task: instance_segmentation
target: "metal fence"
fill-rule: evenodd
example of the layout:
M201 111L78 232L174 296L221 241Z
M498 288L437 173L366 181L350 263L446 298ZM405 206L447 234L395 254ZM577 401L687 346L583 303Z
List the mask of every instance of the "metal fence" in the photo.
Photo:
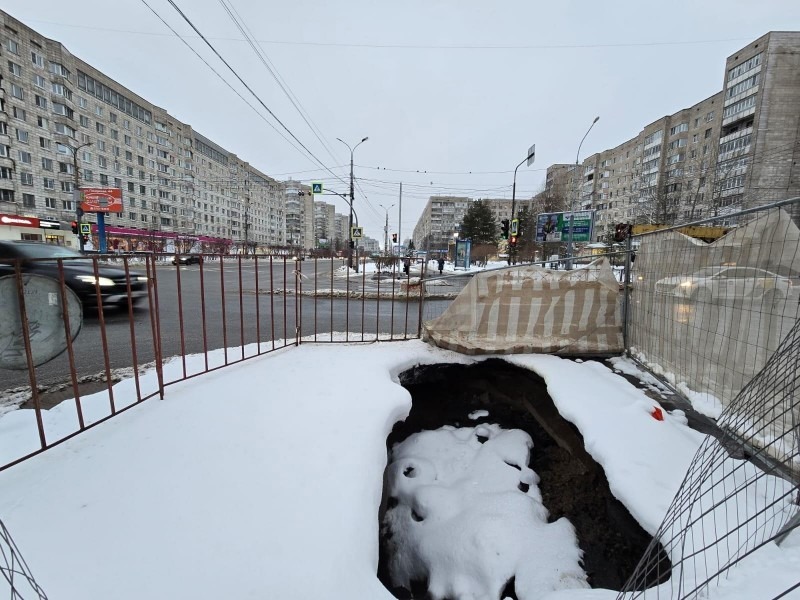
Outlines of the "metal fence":
M14 446L25 450L12 455L0 444L0 470L65 440L149 398L162 397L169 385L258 356L299 344L301 340L317 342L360 342L402 340L418 337L425 303L419 267L404 271L400 262L379 270L367 259L358 261L358 270L348 269L345 258L296 259L291 257L203 255L176 256L145 253L129 255L93 255L83 258L0 260L2 303L6 309L5 331L0 325L0 366L0 384L0 414L20 406L33 409L6 418L31 419L36 427L20 427L37 433ZM48 409L67 400L58 410L72 410L73 420L50 418ZM157 378L141 378L142 371L155 370ZM73 289L79 292L81 302L74 301Z

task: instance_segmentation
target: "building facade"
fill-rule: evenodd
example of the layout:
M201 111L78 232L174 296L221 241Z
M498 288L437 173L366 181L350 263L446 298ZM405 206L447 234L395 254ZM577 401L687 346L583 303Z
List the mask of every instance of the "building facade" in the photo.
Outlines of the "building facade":
M441 196L431 196L428 201L414 229L412 240L417 250L445 250L452 241L455 234L472 199L467 197Z
M76 187L114 187L122 189L124 211L107 214L109 250L252 252L284 247L287 242L283 185L194 130L78 58L59 43L46 38L0 10L0 213L58 223L60 233L41 240L77 246L76 236L71 234L69 223L76 219ZM83 222L94 222L94 215L85 215Z

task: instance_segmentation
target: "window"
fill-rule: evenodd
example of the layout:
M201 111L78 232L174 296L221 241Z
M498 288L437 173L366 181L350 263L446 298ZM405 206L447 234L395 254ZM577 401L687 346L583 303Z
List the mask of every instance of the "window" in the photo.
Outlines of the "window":
M118 136L119 134L118 130L112 128L111 130L110 128L110 135L112 139L117 140L118 140Z
M106 145L105 141L101 140L98 140L97 142L97 146L98 150L102 151L106 151Z
M32 80L34 85L42 89L45 89L46 81L41 75L35 74L34 73Z
M670 135L675 135L682 132L688 131L688 123L684 122L676 126L671 127L670 131Z
M723 119L727 118L755 107L757 96L754 94L744 99L734 103L726 107L723 112Z
M55 132L59 134L68 136L74 138L76 134L76 130L69 126L61 123L55 123Z
M760 77L760 73L756 73L754 76L749 77L727 89L726 94L726 99L735 97L758 85Z
M23 202L23 206L27 208L34 208L36 204L35 201L35 196L32 194L23 193L22 196Z
M711 137L712 129L711 130L710 128L705 130L704 139L707 139Z
M129 212L129 217L128 215L129 220L134 221L137 219L137 214L134 212Z
M54 190L55 188L55 179L46 177L44 177L43 180L43 186L45 189L49 189Z
M101 134L105 134L105 125L99 122L96 122L96 131Z
M21 100L24 100L24 92L23 88L17 85L12 83L11 88L11 92L12 96Z
M135 193L135 184L132 182L128 182L127 184L127 188L128 192Z
M63 192L72 192L73 190L73 182L69 181L60 181L62 193Z
M77 99L78 105L82 108L86 108L88 104L87 99L81 96L78 96Z
M92 170L87 169L83 169L82 172L84 181L91 182L95 181L94 180L94 174Z
M53 112L67 117L74 120L74 111L69 107L63 104L57 102L53 102Z
M2 189L1 191L0 189L0 201L3 201L14 202L14 192L15 191L11 190Z
M25 143L28 143L28 132L24 130L22 130L18 128L16 131L16 135L17 141Z
M729 70L728 75L728 80L732 80L745 73L753 69L759 65L762 53L760 53L749 59L743 63Z
M107 160L106 158L102 156L98 156L98 165L102 168L106 168L107 166Z
M57 207L57 198L47 197L45 199L45 204L46 208L52 209L56 209Z
M75 209L74 202L71 200L62 200L62 206L63 210L70 211L74 211Z
M71 77L70 76L70 71L63 66L59 63L53 62L49 62L49 71L54 74L67 78Z
M6 43L6 47L8 51L14 54L19 55L19 47L17 42L11 39L8 39Z
M37 95L35 95L35 105L40 108L45 109L47 109L48 103L47 99L44 97Z
M44 117L38 116L37 119L37 123L38 127L45 129L49 129L49 121L48 119Z
M708 122L712 121L714 117L714 111L710 111L706 116L705 121Z
M98 116L102 116L103 114L103 107L99 105L96 105L95 108L95 114Z
M53 164L54 164L52 159L44 157L42 157L41 161L43 170L52 171L53 171Z
M108 186L109 182L108 175L100 173L99 178L100 180L100 184L104 186Z
M129 177L134 177L135 173L134 172L134 168L130 166L127 166L126 169L126 175Z
M8 61L8 69L10 73L16 76L21 76L22 74L22 70L21 66L11 61Z
M20 175L20 181L22 185L32 186L33 184L33 177L32 173L28 172L21 172Z
M11 168L7 167L0 167L0 179L11 179L13 176L13 172Z
M139 192L140 194L145 195L146 193L146 187L142 185L140 185L139 188ZM147 206L146 205L145 201L143 199L143 207Z
M83 115L79 115L79 122L82 127L89 127L89 118Z
M125 135L124 138L124 143L128 146L130 146L132 141L132 140L131 136L127 135Z
M44 57L33 50L31 53L31 59L33 64L38 67L43 68L44 66Z
M17 119L24 121L26 121L26 111L20 107L14 106L12 108L12 116Z
M74 170L73 165L70 163L59 162L59 172L62 173L73 174Z
M18 151L19 161L22 163L27 164L31 164L31 152L21 151L22 150Z
M110 112L109 115L110 121L113 123L117 123L117 114L113 112Z

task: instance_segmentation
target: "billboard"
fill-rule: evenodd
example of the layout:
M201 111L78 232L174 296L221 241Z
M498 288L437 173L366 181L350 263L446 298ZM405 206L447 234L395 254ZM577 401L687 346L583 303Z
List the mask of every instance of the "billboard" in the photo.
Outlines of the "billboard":
M122 192L120 188L80 188L81 202L81 207L84 212L104 213L113 212L119 213L123 211L122 196Z
M542 213L537 215L535 241L540 242L567 242L569 238L570 212L560 212L558 213ZM593 230L594 218L594 211L575 211L573 219L573 242L579 243L590 242Z

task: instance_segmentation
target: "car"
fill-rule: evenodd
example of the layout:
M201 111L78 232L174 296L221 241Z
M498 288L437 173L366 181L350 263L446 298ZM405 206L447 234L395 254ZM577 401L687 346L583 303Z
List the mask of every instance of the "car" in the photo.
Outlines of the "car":
M711 266L697 271L689 275L664 278L655 283L655 292L703 302L748 300L763 301L780 301L786 298L792 286L791 279L766 270L750 267Z
M203 262L203 257L199 254L187 254L185 255L175 255L172 261L172 265L184 265L199 264Z
M15 259L21 260L21 272L40 275L59 280L60 274L57 259L62 259L65 285L74 291L84 306L98 306L98 287L103 306L113 305L127 306L129 298L128 291L128 281L130 285L130 298L133 304L148 296L148 279L146 275L129 269L128 278L124 269L97 264L97 276L95 272L94 260L81 253L62 246L32 241L0 241L0 276L15 274Z

